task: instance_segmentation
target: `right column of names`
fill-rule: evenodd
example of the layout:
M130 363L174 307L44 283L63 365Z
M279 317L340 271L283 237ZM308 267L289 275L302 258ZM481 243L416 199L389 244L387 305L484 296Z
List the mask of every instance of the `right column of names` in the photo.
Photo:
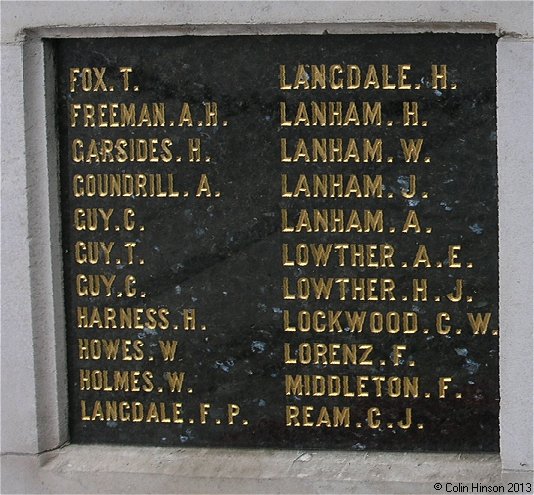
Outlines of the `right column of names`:
M476 265L463 248L464 232L482 234L482 226L473 222L450 229L446 216L455 206L430 185L432 180L448 181L440 156L433 156L431 144L437 130L425 110L449 92L461 91L461 84L453 80L448 65L429 63L424 76L415 78L412 63L394 65L278 65L281 180L280 184L281 208L280 212L283 315L284 392L286 397L285 420L289 428L320 427L382 430L425 430L425 415L417 414L420 401L452 402L466 400L464 390L470 390L469 400L476 400L476 389L468 379L480 366L469 352L478 339L498 336L497 320L488 311L478 311L477 286L469 277ZM440 364L445 356L432 355L439 347L451 355L450 370L460 361L464 372L459 381ZM444 212L442 217L424 214L430 209ZM439 125L453 125L448 114Z

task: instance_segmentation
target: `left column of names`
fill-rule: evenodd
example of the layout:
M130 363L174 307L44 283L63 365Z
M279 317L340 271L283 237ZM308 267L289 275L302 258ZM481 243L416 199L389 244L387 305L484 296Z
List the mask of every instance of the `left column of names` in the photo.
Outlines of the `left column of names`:
M202 139L202 129L229 125L219 119L219 108L215 101L195 103L170 101L144 101L142 85L138 81L135 68L126 65L114 67L68 67L68 88L59 89L66 95L64 116L68 119L68 171L63 193L69 205L69 222L65 248L70 277L71 324L67 331L76 333L75 351L71 349L71 369L78 375L71 377L71 402L78 423L95 425L101 422L113 429L121 424L144 423L207 424L210 406L206 399L194 395L194 380L180 356L191 335L209 331L195 307L182 307L178 291L172 301L156 287L159 279L150 266L155 254L164 258L165 242L160 246L153 238L158 238L158 226L153 221L158 211L174 212L194 201L215 202L222 195L210 177L211 156ZM230 425L240 409L236 404L228 404L228 417L208 420Z

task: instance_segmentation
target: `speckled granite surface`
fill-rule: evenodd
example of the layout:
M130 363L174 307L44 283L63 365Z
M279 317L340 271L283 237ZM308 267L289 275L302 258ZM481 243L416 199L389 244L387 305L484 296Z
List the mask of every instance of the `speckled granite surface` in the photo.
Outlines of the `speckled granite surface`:
M400 35L199 37L62 41L57 43L58 101L67 309L72 440L76 442L169 445L441 451L496 451L498 447L498 285L495 90L495 37L478 35ZM306 77L298 79L299 63L341 67L332 81L339 81L353 64L361 70L360 88L306 90ZM299 101L310 114L312 102L341 102L347 125L305 125L281 125L281 102L288 122L296 123ZM131 174L137 185L132 196L87 196L93 174ZM343 232L309 232L302 212L343 210ZM328 188L343 173L342 197L313 197L313 175L327 174ZM418 162L406 162L402 141L423 139ZM418 102L419 125L403 125L403 102ZM447 65L447 87L432 88L432 64ZM136 126L121 125L121 103L136 105ZM204 103L217 102L218 125L205 126ZM188 139L201 139L201 162L188 162ZM307 315L317 320L315 331L291 331L300 311L304 330ZM365 102L373 109L379 101L381 120L364 125ZM315 266L312 253L321 245L331 253L326 266ZM414 300L413 281L427 279L427 300ZM313 162L312 140L324 138L330 149ZM364 162L364 140L381 144L381 152ZM128 140L154 140L153 161L143 159L143 145ZM321 281L332 286L329 299L315 297L312 288ZM153 102L164 104L165 125L154 126ZM196 330L184 330L184 311L195 308ZM404 70L410 89L399 89L398 65L410 65ZM164 360L161 347L177 342L174 360ZM335 364L344 357L344 350L356 351L356 364ZM342 138L342 161L331 148L329 139ZM84 295L90 281L101 285L99 295ZM488 321L486 334L474 334L475 321ZM351 248L376 255L359 257L351 267ZM352 210L358 214L362 231L348 224ZM388 66L391 89L384 89L382 64ZM284 83L299 89L281 89L280 64L286 68ZM117 346L116 359L106 359L106 347ZM94 230L84 229L93 212L98 220ZM84 256L92 247L100 254L89 263ZM379 187L365 195L366 179ZM184 103L189 103L193 126L188 124ZM412 198L407 192L413 179L417 188ZM364 224L369 215L377 221L376 227ZM129 314L120 327L120 308ZM141 188L138 174L145 174L147 185ZM457 303L453 299L460 286L463 294ZM363 278L364 292L353 291ZM308 198L302 177L311 185ZM177 379L172 393L169 374ZM304 67L310 83L313 69ZM347 112L354 101L356 116Z

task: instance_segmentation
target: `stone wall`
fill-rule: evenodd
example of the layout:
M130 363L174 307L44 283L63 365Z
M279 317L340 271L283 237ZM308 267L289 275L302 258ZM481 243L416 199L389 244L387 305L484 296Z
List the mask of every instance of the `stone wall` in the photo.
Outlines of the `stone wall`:
M212 2L3 2L1 6L2 127L1 132L2 171L1 210L2 225L1 294L1 405L2 491L27 493L152 492L334 492L362 492L428 493L434 481L500 482L508 475L511 481L527 478L532 469L533 352L532 287L532 73L532 3L520 2ZM253 451L233 451L86 447L72 445L57 449L68 442L66 377L56 142L55 130L50 118L54 112L52 78L53 54L45 41L52 38L216 34L322 33L326 29L331 33L483 32L500 35L497 47L500 291L501 455L378 454Z

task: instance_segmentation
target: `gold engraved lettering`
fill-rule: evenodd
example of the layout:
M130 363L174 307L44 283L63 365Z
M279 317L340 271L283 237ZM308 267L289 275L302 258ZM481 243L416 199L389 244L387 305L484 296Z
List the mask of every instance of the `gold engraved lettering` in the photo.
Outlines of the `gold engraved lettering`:
M392 245L388 244L350 244L346 243L318 244L297 244L294 248L285 243L282 246L282 266L325 266L332 264L339 266L370 267L376 268L393 267L395 266L393 259L395 251Z
M462 264L456 261L458 257L458 253L461 249L461 245L449 245L448 252L448 264L449 268L461 268Z
M394 293L395 283L393 279L387 278L360 278L300 277L294 281L287 277L283 277L282 282L284 300L292 300L296 299L301 300L327 300L331 297L338 300L381 301L394 301L395 297Z
M167 329L169 325L168 317L170 311L166 308L146 308L124 307L115 308L111 307L102 307L76 306L76 320L78 328L123 329L142 329L146 327L150 329Z
M108 243L104 242L91 241L85 242L79 241L74 244L74 255L76 263L81 264L96 264L101 263L106 264L110 264L110 260L111 252L115 244L113 241Z
M287 209L281 209L282 228L282 232L361 232L384 232L384 219L382 210L365 210L358 212L357 210L327 209L300 210L296 219L290 219L295 221L291 223Z
M363 138L360 143L354 138L313 138L309 139L299 138L295 144L288 143L287 138L280 138L281 161L294 163L301 162L315 162L330 163L334 162L353 163L382 162L382 138L377 138L372 140L367 138Z
M72 179L73 193L74 197L129 197L160 198L175 198L180 196L179 192L175 189L175 174L122 174L75 174Z
M447 65L441 65L431 64L432 84L432 89L447 89Z
M172 140L168 138L164 138L160 140L156 138L144 139L136 138L124 139L122 138L114 140L110 139L91 139L86 141L80 138L74 138L71 143L71 159L76 163L109 163L116 162L123 163L128 161L133 162L170 162L173 156L171 150L172 144Z
M468 313L468 320L474 334L478 334L485 335L488 329L492 314L490 313Z
M425 139L407 139L409 140L404 139L400 139L401 146L404 156L405 162L413 162L417 164L424 140Z
M334 365L354 365L373 366L373 360L369 358L373 351L373 344L343 344L331 343L327 344L321 343L300 343L295 350L290 343L284 343L284 362L287 364L311 364Z
M409 210L404 224L402 230L403 233L406 233L412 230L416 233L421 233L421 228L417 214L414 210Z
M412 265L415 268L419 267L420 264L427 268L431 267L431 264L430 259L428 255L427 249L425 245L421 244L418 248L417 252Z
M80 369L79 380L79 384L80 390L113 391L136 392L150 392L154 389L153 380L153 373L149 371L113 370L96 370Z
M362 311L330 310L316 310L312 311L302 310L293 315L290 310L283 310L283 327L285 332L307 332L324 333L341 332L360 333L364 332L379 333L385 332L392 334L400 333L410 334L419 332L417 312L409 311L400 313L391 311L386 313L375 311Z
M360 198L366 198L371 197L382 198L383 192L383 184L382 175L378 175L372 176L364 174L359 177L355 175L331 174L312 174L310 175L300 174L295 181L291 181L287 174L281 174L282 197L332 198L347 198L351 197Z
M427 279L413 279L412 284L412 297L413 301L427 301L428 297L428 283Z
M108 103L88 104L71 103L69 107L70 111L70 126L74 127L80 126L87 127L164 127L166 124L166 114L165 103L161 102L136 104L137 103Z
M80 339L78 341L78 356L80 360L109 360L138 361L143 360L144 356L143 348L144 344L142 340L118 339Z
M397 376L388 377L384 376L359 376L337 375L285 375L285 395L303 396L354 397L388 397L419 398L419 377Z
M95 92L100 91L105 92L109 90L104 80L104 76L106 71L106 67L74 67L69 69L69 82L70 92L77 92L79 88L84 92Z
M108 275L77 274L75 281L76 291L77 295L81 297L85 296L94 297L101 295L109 297L112 295L112 288L116 279L116 275Z
M350 425L350 408L334 406L330 410L324 406L319 408L312 406L292 406L290 405L286 407L286 426L307 427L343 427L348 428Z
M279 65L279 86L281 90L308 90L327 89L336 90L347 89L351 90L362 89L409 90L412 86L407 81L408 73L411 69L411 64L400 64L393 68L384 64L380 66L370 65L363 67L353 64L342 65L338 64L327 66L323 64L300 64L293 68L288 68L284 65ZM391 81L391 76L397 71L395 83Z
M112 208L108 209L98 208L76 208L74 211L74 226L77 231L97 231L102 225L102 230L108 231L110 227L110 219L114 209Z
M375 102L371 103L365 101L361 103L360 109L355 101L347 102L335 101L325 102L326 101L308 103L300 101L295 109L288 107L288 103L284 102L280 102L280 125L284 127L293 126L348 126L373 125L380 126L382 122L382 111L381 102Z
M104 401L96 400L92 404L85 400L81 400L80 403L82 421L106 421L160 423L182 423L183 419L180 417L181 411L181 403L176 403L154 402L145 403L138 401L129 402L127 401Z

